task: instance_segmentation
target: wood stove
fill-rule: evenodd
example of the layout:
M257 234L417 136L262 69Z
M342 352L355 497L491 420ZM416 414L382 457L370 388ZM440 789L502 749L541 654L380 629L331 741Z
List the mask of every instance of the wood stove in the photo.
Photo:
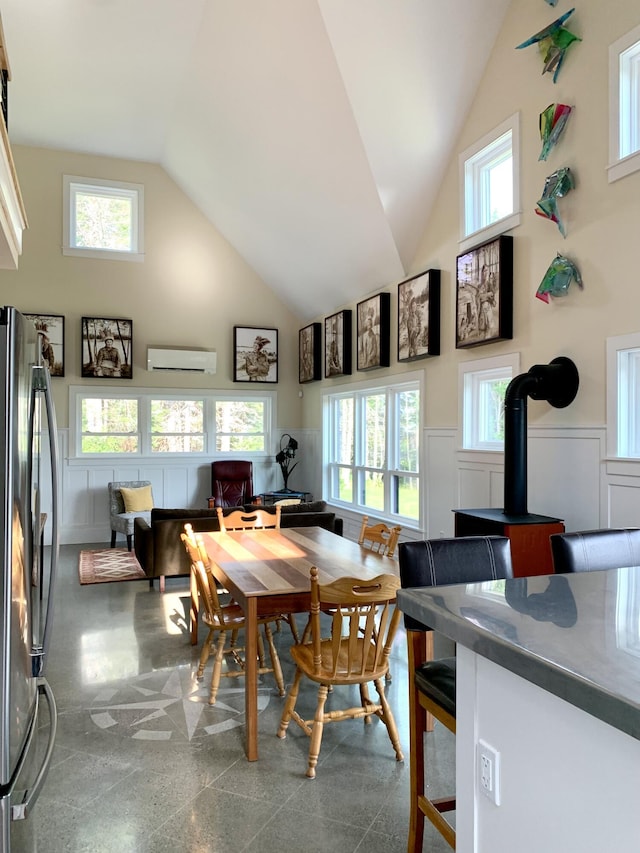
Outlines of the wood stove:
M553 407L562 408L570 404L576 396L579 384L578 371L573 362L565 357L558 357L546 365L535 365L526 373L514 378L508 386L505 396L505 423L504 508L466 509L455 509L455 535L503 535L510 538L514 576L553 574L553 564L549 540L550 534L565 532L563 519L550 516L529 513L527 509L527 396L537 400L547 400Z

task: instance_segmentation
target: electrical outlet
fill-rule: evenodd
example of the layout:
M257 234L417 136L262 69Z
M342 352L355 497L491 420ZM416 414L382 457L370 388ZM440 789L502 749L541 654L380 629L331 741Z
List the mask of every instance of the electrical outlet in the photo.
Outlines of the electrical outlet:
M484 741L479 740L477 746L477 765L478 783L480 791L493 802L496 806L500 806L500 753Z

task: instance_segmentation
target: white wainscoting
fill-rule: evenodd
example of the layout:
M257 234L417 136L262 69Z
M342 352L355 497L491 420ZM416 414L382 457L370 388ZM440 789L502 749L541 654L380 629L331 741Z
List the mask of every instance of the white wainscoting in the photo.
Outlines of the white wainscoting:
M107 484L112 481L147 480L151 481L155 506L168 508L191 507L206 508L211 489L211 459L188 460L181 458L116 460L91 459L70 459L68 450L69 430L60 430L58 434L60 462L60 544L109 543L110 534ZM320 479L313 476L317 437L313 435L307 440L306 430L291 430L300 443L300 463L293 474L289 484L293 488L305 488L318 496L313 487ZM254 457L254 490L258 493L282 487L282 479L279 467L275 462L274 455L267 457Z
M611 491L607 489L604 466L606 444L604 428L551 428L530 426L528 430L528 510L532 512L562 518L568 531L609 526L622 526L622 519L634 514L640 520L640 490L622 498L622 493L617 494L624 506L611 513L607 499ZM504 465L503 454L462 450L458 447L458 431L454 429L425 430L426 537L453 536L453 517L447 516L447 508L480 508L504 506ZM625 477L626 490L640 489L640 470L636 470L635 477ZM452 482L456 489L452 495Z
M640 527L640 460L608 459L606 463L606 501L607 527Z

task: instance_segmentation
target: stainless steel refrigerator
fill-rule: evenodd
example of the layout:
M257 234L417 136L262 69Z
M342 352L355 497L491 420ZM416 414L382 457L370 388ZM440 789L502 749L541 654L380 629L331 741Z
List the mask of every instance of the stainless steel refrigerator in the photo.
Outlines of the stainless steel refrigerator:
M0 572L0 853L30 853L38 848L31 812L46 778L55 740L57 716L54 697L44 675L51 634L58 549L57 474L56 426L48 369L42 364L41 347L35 325L12 307L0 308L0 464L1 469ZM42 546L45 529L51 536L45 561ZM38 746L40 731L49 741Z

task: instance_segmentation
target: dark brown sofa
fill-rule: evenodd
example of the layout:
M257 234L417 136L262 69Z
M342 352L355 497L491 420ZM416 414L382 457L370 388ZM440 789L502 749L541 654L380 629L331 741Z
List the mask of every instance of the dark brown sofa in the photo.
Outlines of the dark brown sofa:
M150 523L141 518L136 518L134 525L134 547L136 556L152 585L155 578L160 578L160 589L164 590L164 577L190 575L190 565L185 548L180 538L185 523L190 522L195 532L219 530L216 509L179 509L153 508ZM343 531L343 520L327 509L325 501L318 501L281 507L281 527L319 526L341 535ZM276 512L274 507L260 507L267 511ZM225 514L238 508L224 509ZM247 511L256 507L246 507Z

